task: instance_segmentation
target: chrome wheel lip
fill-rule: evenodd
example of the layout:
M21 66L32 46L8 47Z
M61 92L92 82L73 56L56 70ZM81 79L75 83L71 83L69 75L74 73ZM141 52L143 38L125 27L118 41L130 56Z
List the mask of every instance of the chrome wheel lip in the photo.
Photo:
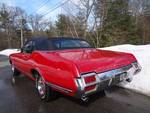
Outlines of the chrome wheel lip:
M15 84L16 82L15 78L13 76L11 79L12 84Z
M12 64L11 63L11 68L13 75L12 73L11 79L11 83L14 85L16 82L14 75L15 69L14 65Z
M11 65L11 69L13 73L15 69L14 65Z
M37 81L37 88L38 92L41 97L41 98L45 98L46 90L46 86L44 81L42 77L40 77Z

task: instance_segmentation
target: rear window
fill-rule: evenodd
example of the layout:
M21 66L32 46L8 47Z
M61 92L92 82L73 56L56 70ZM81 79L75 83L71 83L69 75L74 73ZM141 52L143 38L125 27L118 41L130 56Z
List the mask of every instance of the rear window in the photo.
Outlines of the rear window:
M81 39L61 39L63 38L57 39L59 38L53 39L44 39L40 38L42 39L36 39L35 42L34 46L34 50L39 50L43 51L52 50L69 49L80 48L89 48L93 47L86 41Z
M71 39L73 40L70 39L68 40L56 40L52 42L57 49L61 49L74 48L90 48L91 46L89 43L83 40L75 40Z

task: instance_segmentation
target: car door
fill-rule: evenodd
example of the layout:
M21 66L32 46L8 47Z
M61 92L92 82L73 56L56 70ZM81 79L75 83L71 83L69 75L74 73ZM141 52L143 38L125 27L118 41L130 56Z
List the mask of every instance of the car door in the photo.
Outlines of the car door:
M22 64L21 65L21 69L23 73L30 76L30 71L33 65L31 62L32 58L31 60L31 55L34 49L34 41L30 41L26 43L22 50L21 62Z

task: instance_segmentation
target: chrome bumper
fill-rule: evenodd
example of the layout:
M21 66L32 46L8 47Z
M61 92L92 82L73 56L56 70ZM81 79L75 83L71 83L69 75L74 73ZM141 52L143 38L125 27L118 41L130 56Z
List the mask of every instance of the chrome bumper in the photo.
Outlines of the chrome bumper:
M86 76L90 76L90 73L85 75L81 76L81 79L79 79L76 81L77 87L78 85L78 90L76 96L76 97L80 98L85 97L94 93L98 92L107 88L108 87L119 84L120 82L125 81L131 82L133 78L133 74L134 75L140 72L141 70L141 65L140 67L139 63L135 62L131 64L120 68L108 71L101 73L96 74L96 81L92 83L88 84L85 84L85 83L82 77ZM89 86L91 85L96 85L95 89L92 90L87 92L84 91L84 88Z

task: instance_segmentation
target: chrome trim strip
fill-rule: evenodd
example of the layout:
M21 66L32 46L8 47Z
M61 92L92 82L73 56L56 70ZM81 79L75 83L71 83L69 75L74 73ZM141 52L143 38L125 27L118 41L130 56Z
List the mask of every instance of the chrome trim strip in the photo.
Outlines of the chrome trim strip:
M94 81L96 82L93 82L86 84L86 88L87 87L98 84L100 82Z
M132 64L135 70L134 75L135 75L141 71L142 69L141 65L137 62L133 62Z
M93 72L92 72L90 73L89 73L81 75L83 77L87 77L92 76L97 74Z
M82 85L82 89L84 92L84 88L94 85L96 85L95 88L89 91L86 91L85 94L88 94L96 91L98 87L98 85L100 81L98 77L97 78L97 73L93 72L89 73L86 74L82 75L81 76L81 82L82 80L81 84L82 83L81 87ZM90 76L95 76L96 80L94 82L86 83L85 84L85 79L83 78L88 77Z
M128 71L129 70L133 67L131 63L130 65L125 66L118 69L116 69L104 72L103 73L99 73L98 76L101 81L107 80L112 78L115 77L115 76Z
M84 91L85 96L86 94L90 94L96 91L97 91L98 87L99 87L99 83L104 82L102 81L110 80L108 86L110 86L113 78L118 75L123 73L128 73L129 70L133 69L132 63L126 66L121 67L116 69L111 70L99 73L95 73L93 72L82 75L81 74L81 79L83 82L82 81L82 86L83 88L81 89L85 89L84 88L89 86L96 85L96 87L92 90L85 92ZM84 80L84 77L88 76L92 76L95 75L96 79L96 81L91 83L86 84ZM130 75L126 74L126 77L124 79L128 78L129 76ZM103 77L104 75L104 79L100 79ZM131 73L129 72L129 74L133 74Z
M85 84L83 78L78 78L74 81L76 81L77 86L80 91L83 91L85 86Z
M51 87L64 92L66 93L70 93L74 91L71 90L60 86L47 82L45 83Z
M97 73L93 72L89 73L81 74L81 78L78 78L74 81L76 81L76 84L78 88L78 90L76 94L77 99L78 98L81 98L83 96L87 96L92 94L101 90L100 86L101 82L109 81L108 82L108 86L112 86L111 85L115 77L119 76L120 82L123 81L127 81L129 79L131 81L136 70L139 69L140 71L141 67L137 61L137 64L136 63L132 63L128 65L118 68L110 70L105 71L103 72ZM84 77L89 76L93 76L91 75L95 75L96 79L96 81L92 82L88 84L88 83L86 84L84 80ZM86 92L85 93L84 88L89 86L91 85L96 85L96 87L92 90ZM138 67L133 65L137 65L138 64ZM104 75L104 79L103 77ZM135 68L136 67L138 68Z

